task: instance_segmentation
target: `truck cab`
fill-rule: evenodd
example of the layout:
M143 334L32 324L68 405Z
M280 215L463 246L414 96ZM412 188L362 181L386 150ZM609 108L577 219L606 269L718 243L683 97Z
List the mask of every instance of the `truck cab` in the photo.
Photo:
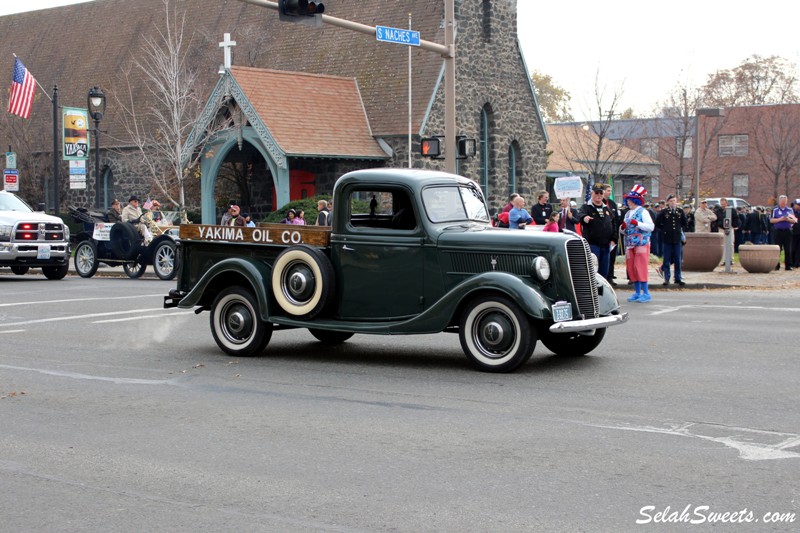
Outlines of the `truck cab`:
M587 242L574 234L492 228L481 189L468 178L428 170L376 169L348 173L336 182L331 228L270 225L248 230L197 228L198 236L182 229L177 289L165 299L165 306L198 307L211 311L211 328L218 345L229 354L252 355L264 349L274 329L303 327L325 342L341 342L356 333L395 335L458 331L465 354L482 371L511 371L529 359L538 340L554 352L582 355L597 347L608 327L626 322L613 289L596 273Z

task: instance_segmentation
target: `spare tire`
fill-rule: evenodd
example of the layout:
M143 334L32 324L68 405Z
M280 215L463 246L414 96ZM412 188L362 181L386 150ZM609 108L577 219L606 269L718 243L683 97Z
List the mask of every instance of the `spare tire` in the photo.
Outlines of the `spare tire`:
M274 263L271 279L273 295L280 308L285 312L297 318L306 319L312 318L325 311L335 295L335 275L331 262L323 252L307 245L299 245L288 248L279 254Z
M118 222L113 225L110 232L110 242L113 253L114 252L115 258L123 260L130 259L134 257L138 251L140 238L139 232L135 226L129 223Z

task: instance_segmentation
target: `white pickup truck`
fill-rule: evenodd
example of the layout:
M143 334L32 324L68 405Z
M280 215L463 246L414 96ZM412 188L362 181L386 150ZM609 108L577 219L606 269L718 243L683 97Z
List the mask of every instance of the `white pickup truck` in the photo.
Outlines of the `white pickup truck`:
M26 274L31 267L41 268L44 275L49 279L57 280L65 277L69 269L70 250L69 245L69 229L60 218L35 211L22 200L13 194L5 191L0 191L0 267L10 267L13 272L18 275Z

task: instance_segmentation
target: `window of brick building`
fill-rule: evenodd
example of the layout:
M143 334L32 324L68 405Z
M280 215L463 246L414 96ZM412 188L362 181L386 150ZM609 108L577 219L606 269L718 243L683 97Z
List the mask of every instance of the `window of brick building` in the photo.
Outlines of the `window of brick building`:
M658 139L651 139L641 139L640 144L640 152L646 156L654 159L658 159L659 150L658 143Z
M693 138L689 137L680 136L675 138L676 142L676 152L681 158L686 159L692 158L693 148Z
M748 156L749 146L749 136L746 134L741 134L737 135L720 135L718 139L718 153L719 157L744 156Z
M732 189L734 197L747 197L749 194L749 175L745 174L733 174L733 185Z

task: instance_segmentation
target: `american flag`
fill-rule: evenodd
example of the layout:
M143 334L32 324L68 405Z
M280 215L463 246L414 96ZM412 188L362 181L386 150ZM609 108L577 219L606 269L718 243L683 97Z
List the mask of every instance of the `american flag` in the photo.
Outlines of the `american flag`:
M19 116L26 119L30 116L34 96L36 81L20 60L15 58L14 72L10 92L10 96L8 112Z

